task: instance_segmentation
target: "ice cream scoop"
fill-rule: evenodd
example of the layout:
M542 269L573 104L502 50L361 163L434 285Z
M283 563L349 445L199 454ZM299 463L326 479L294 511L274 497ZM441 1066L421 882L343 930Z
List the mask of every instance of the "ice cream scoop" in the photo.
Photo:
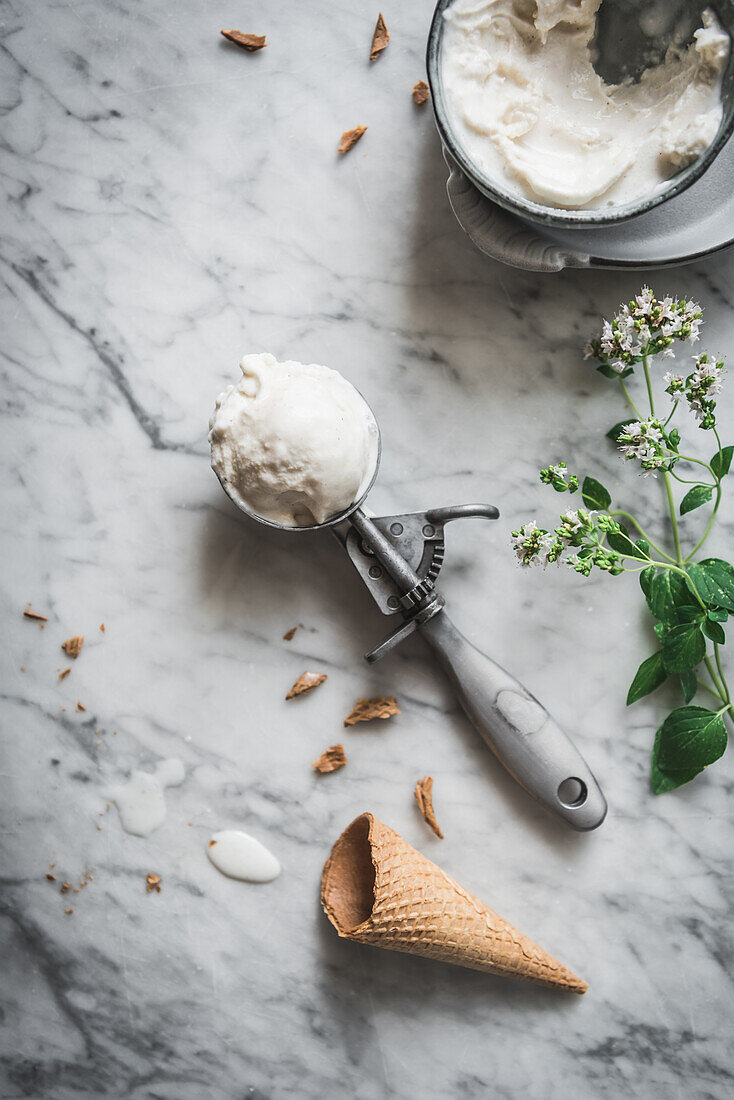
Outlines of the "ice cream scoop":
M375 418L363 397L340 373L325 366L292 361L278 362L272 354L246 354L241 361L242 379L219 395L210 423L211 464L229 495L256 519L278 526L304 527L333 522L364 498L376 474L379 451L379 434Z
M445 599L434 586L444 559L444 527L450 521L469 517L496 519L500 512L489 504L451 506L414 513L376 517L360 507L376 477L380 454L380 435L369 407L348 382L346 391L330 377L320 389L329 411L310 403L316 423L310 426L292 411L293 386L286 381L267 390L271 400L261 414L253 411L263 391L256 384L262 377L267 387L273 367L314 371L320 380L327 368L304 368L299 364L276 364L271 356L247 357L243 360L244 384L221 395L211 422L212 464L223 487L237 506L257 521L291 531L329 527L346 551L370 594L384 615L402 614L403 623L384 641L365 656L369 662L377 661L417 630L447 674L465 714L506 769L539 802L579 831L598 828L606 813L606 801L588 765L549 713L518 681L461 635L445 611ZM349 478L341 479L336 468L340 447L329 425L329 418L341 416L342 400L351 412L345 419L363 446L345 448L344 455L360 457L349 470ZM289 462L285 440L298 440L297 455ZM268 429L280 433L277 440L268 438ZM317 478L323 474L329 481L321 487ZM325 456L318 451L319 440L327 449ZM310 526L299 526L302 516ZM284 410L273 407L282 400Z

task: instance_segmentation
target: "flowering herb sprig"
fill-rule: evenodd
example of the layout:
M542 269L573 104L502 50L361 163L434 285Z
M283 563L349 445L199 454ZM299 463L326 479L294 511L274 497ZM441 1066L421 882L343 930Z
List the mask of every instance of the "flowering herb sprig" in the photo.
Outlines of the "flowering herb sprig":
M668 370L663 377L666 408L655 406L653 360L675 358L676 347L698 341L703 313L696 302L668 297L658 300L649 288L644 288L609 321L604 321L601 334L586 345L586 357L596 359L598 371L618 385L633 415L608 431L625 461L636 463L642 476L661 477L669 516L672 545L668 551L655 543L632 513L612 506L612 494L594 477L571 474L564 461L540 470L540 480L559 493L579 494L583 506L563 512L555 529L544 529L531 522L512 532L512 546L521 566L564 564L585 578L596 568L613 576L636 572L653 619L658 648L642 662L628 691L627 704L633 704L673 677L678 680L684 703L669 713L656 732L652 755L651 786L656 795L686 784L722 755L727 743L725 716L734 714L734 705L722 665L720 648L725 642L724 624L734 611L734 567L723 559L697 557L713 527L734 452L734 446L721 444L716 422L716 400L726 374L723 361L703 353L695 356L692 370ZM681 452L681 433L670 424L681 406L693 414L699 429L713 434L717 447L709 463ZM678 518L713 501L708 523L692 550L684 552ZM625 381L641 365L648 408L640 411ZM714 699L714 708L690 704L700 690ZM676 507L675 484L689 486ZM680 475L681 468L693 467L694 478Z

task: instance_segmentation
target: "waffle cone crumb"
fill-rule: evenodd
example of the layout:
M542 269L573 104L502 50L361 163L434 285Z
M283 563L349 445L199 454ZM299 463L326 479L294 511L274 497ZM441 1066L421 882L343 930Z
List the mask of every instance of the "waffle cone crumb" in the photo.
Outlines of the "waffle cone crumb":
M433 777L428 776L419 779L416 785L414 793L418 806L423 817L427 824L438 837L442 839L444 835L437 821L433 806L432 799Z
M150 893L153 892L161 893L161 876L150 873L146 875L146 892Z
M73 636L62 643L61 647L67 654L69 656L75 659L77 658L82 648L84 640L84 636L78 635L80 636Z
M343 726L347 727L374 719L387 719L392 716L401 714L395 697L389 696L379 696L366 699L358 699L349 715L344 720Z
M318 759L313 764L313 769L322 774L330 773L338 770L344 767L347 763L347 759L343 745L339 743L330 747L322 753Z
M221 30L221 35L241 48L249 52L254 52L263 48L267 45L266 41L266 37L249 33L244 33L238 30L232 29L230 30Z
M343 132L338 147L338 154L344 154L350 150L360 139L367 130L367 126L358 126L350 130Z
M416 105L420 106L426 103L430 95L430 90L428 85L425 81L421 80L414 85L412 92L412 97Z
M319 674L307 671L297 679L285 697L287 700L307 694L311 692L321 685L327 678L327 674Z
M39 613L33 611L29 609L25 609L23 613L26 618L43 623L48 621L47 617Z
M389 43L390 35L385 23L382 13L379 13L374 32L369 57L371 62L376 60Z

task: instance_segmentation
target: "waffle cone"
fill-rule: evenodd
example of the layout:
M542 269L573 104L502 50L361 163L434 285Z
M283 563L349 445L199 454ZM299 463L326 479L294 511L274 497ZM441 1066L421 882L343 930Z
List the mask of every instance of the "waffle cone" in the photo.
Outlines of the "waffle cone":
M583 994L588 985L479 900L368 812L355 818L335 843L322 875L321 899L324 910L341 938L457 964L466 967Z

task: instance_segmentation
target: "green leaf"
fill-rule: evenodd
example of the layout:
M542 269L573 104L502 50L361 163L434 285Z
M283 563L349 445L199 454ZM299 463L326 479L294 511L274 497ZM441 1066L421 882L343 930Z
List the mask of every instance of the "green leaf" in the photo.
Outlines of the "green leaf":
M680 443L680 434L678 429L674 428L668 435L668 442L671 448L677 451Z
M648 560L647 555L637 546L631 540L628 536L621 532L609 532L607 536L607 542L611 549L626 557L644 561Z
M617 423L606 433L606 437L612 440L616 443L620 434L625 426L630 423L634 422L634 418L629 418Z
M635 544L643 553L649 559L650 544L645 538L640 538L635 540Z
M696 590L703 601L708 605L734 612L734 567L724 560L712 558L688 565L688 572Z
M719 622L706 619L702 625L703 633L712 641L720 645L724 645L726 641L725 633Z
M695 622L700 623L704 620L705 616L704 612L698 605L684 604L677 607L676 611L678 623L690 623Z
M660 729L656 733L652 756L650 781L653 793L658 795L677 788L695 778L704 768L682 770L666 773L659 766L658 759L661 733Z
M729 446L722 448L721 452L716 451L710 462L711 469L716 477L720 479L728 473L734 454L734 446Z
M726 610L714 608L708 608L706 614L709 619L716 622L726 622L728 618L728 613Z
M698 688L698 680L695 671L691 670L686 670L679 675L682 690L685 702L688 703L694 698Z
M605 511L610 507L612 500L611 496L607 489L599 482L593 478L588 476L584 478L582 489L582 497L584 502L589 509L600 511Z
M692 594L686 581L680 574L667 569L657 571L651 582L651 592L648 602L653 615L657 619L662 622L675 623L679 622L679 608L691 604Z
M706 650L706 645L699 623L683 623L670 628L664 639L662 645L662 651L665 667L668 673L679 673L694 668L703 660Z
M683 498L680 504L680 514L684 515L698 508L707 503L711 500L713 493L713 487L708 485L697 485L688 491Z
M722 756L727 744L727 734L722 715L699 706L684 706L673 711L661 725L657 756L658 767L665 772L689 771L704 768Z
M639 573L639 582L649 606L653 581L656 571L656 567L650 566Z
M668 624L662 622L654 623L654 631L658 639L661 643L668 633L671 628Z
M642 662L637 671L629 690L626 702L628 706L652 692L666 680L668 675L663 664L662 652L658 651Z
M620 372L617 371L607 364L603 363L597 366L597 370L606 377L613 380L619 378L623 379L633 373L633 368L629 367Z

